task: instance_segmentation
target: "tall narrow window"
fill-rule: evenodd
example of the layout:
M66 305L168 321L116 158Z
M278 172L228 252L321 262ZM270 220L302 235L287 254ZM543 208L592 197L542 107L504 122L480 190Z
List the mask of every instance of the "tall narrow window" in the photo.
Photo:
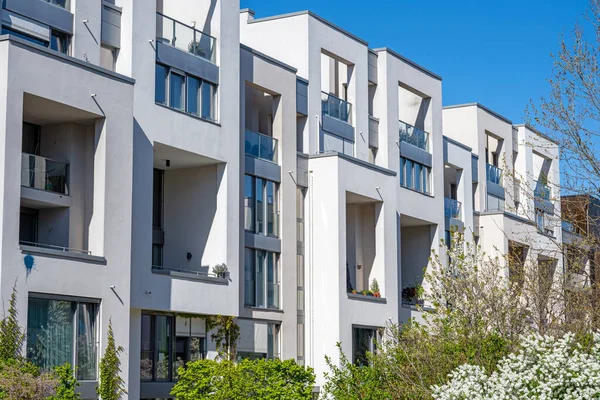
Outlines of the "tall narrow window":
M180 110L185 110L184 102L185 88L185 77L179 74L175 73L171 71L170 75L169 98L169 105L173 108Z
M155 102L162 104L167 104L167 81L168 69L164 66L156 63L155 82Z
M193 77L189 76L187 78L187 112L196 115L200 115L200 86L201 84L199 80Z
M260 233L264 231L264 189L263 184L264 186L264 180L260 178L256 178L256 189L255 193L256 197L256 231Z
M50 45L49 47L53 50L57 51L64 54L68 54L69 52L70 36L63 32L55 30L51 30Z
M244 175L244 217L245 215L244 224L245 230L253 232L254 231L255 207L254 186L253 177L249 175Z
M163 229L163 199L164 187L163 189L164 181L164 171L155 168L153 171L153 214L152 221L154 229Z
M367 353L374 353L377 339L377 333L376 329L370 328L353 328L353 363L360 365L369 365L369 361Z
M201 92L202 90L202 113L201 117L207 119L212 120L216 120L215 106L216 90L215 86L207 82L203 82Z

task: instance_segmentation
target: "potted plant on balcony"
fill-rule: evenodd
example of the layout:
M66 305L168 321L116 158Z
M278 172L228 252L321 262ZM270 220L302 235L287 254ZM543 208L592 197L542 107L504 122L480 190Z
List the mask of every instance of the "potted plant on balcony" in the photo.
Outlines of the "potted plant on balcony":
M377 279L375 278L374 277L371 283L371 291L373 292L373 296L377 298L379 298L381 297L380 290Z
M229 274L228 267L227 269L227 264L223 263L215 265L212 269L212 272L215 276L220 278L227 279Z
M424 306L424 290L423 286L419 284L414 285L405 287L402 291L402 295L403 303L411 305L415 305Z
M193 54L201 57L206 58L205 48L201 45L200 41L192 40L188 45L188 51Z

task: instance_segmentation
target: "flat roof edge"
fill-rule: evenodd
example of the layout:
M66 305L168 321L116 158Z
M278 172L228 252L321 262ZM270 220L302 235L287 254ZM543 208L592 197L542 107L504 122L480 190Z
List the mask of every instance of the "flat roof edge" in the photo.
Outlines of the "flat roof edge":
M9 34L7 35L0 35L0 42L8 41L9 43L14 44L20 47L26 47L32 50L51 57L57 60L63 61L73 65L81 67L90 71L131 85L135 84L135 79L129 77L106 69L91 63L83 61L71 56L66 55L50 49Z
M413 61L403 56L391 49L386 47L372 49L372 51L377 52L388 52L393 56L417 69L426 74L442 82L442 77L436 74L420 65Z
M448 142L461 148L471 153L472 153L472 148L466 145L448 137L444 135L443 134L443 139Z
M451 109L465 107L475 106L483 110L501 120L505 122L510 124L512 126L513 124L511 120L492 110L485 106L481 104L476 102L459 104L447 106L442 107L442 109Z
M368 42L362 39L342 28L323 18L309 10L304 10L295 12L253 19L248 21L249 24L254 23L265 22L274 20L294 17L298 16L307 15L314 18L333 29L358 42L368 47Z
M520 124L515 124L514 127L519 128L519 127L523 127L530 130L535 133L539 136L557 145L559 145L558 141L555 140L530 125L522 123Z
M272 57L271 57L244 44L240 43L240 48L247 51L260 58L264 60L277 66L287 70L295 74L297 73L297 69Z

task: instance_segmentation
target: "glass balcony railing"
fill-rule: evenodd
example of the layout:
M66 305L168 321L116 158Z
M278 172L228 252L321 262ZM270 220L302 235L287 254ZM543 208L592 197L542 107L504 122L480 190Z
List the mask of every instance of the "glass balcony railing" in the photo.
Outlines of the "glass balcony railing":
M352 104L326 92L322 92L322 110L323 114L342 121L347 123L351 123Z
M535 197L537 197L545 200L549 200L551 197L551 188L546 184L542 183L538 181L539 182L536 182L534 193Z
M503 172L502 169L490 164L486 164L486 177L487 181L494 183L498 185L502 186L502 176Z
M446 218L461 219L461 204L459 201L452 199L448 198L444 198L444 208L445 216Z
M257 158L266 160L272 162L277 162L277 152L278 142L276 138L259 133L246 130L245 135L245 154Z
M67 10L70 10L70 0L41 0L46 2L57 6L63 8Z
M24 153L22 155L22 171L21 186L62 194L69 195L68 184L68 180L69 164L35 155Z
M156 35L157 41L174 47L215 63L216 57L216 38L197 30L193 27L184 24L160 13L157 13L156 30Z
M429 152L429 133L421 129L415 127L409 124L399 120L400 126L400 132L399 130L400 141L410 144L421 149Z
M35 247L43 249L54 250L65 252L75 253L87 255L92 255L91 251L66 247L62 246L46 244L36 242L32 242L20 240L19 243L20 245L25 246Z

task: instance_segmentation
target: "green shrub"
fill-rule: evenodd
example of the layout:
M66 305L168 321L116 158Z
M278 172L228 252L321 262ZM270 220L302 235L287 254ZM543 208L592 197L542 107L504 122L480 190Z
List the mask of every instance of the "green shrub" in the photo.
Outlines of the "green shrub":
M199 360L187 364L186 367L181 367L178 372L178 381L170 394L180 400L195 400L209 397L216 400L225 400L255 398L270 400L294 400L311 399L315 376L312 369L297 365L294 360L243 360L237 364L230 361Z

